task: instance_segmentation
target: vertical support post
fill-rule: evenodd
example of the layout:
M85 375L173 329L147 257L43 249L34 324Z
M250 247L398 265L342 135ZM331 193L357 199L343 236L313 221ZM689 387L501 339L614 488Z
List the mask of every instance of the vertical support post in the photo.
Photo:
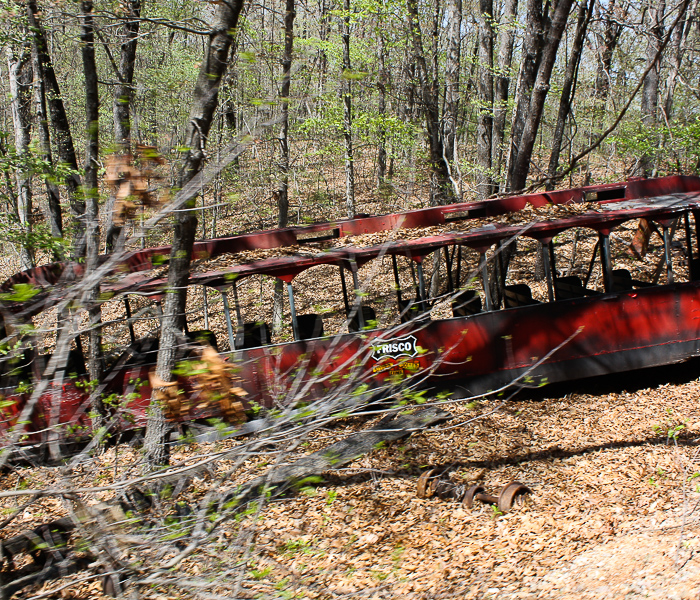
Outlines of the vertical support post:
M208 306L207 287L202 285L203 298L204 318L204 329L209 331L209 323Z
M455 289L459 289L461 280L461 266L462 250L462 246L460 243L457 247L457 262L455 282Z
M131 343L134 344L135 342L135 334L134 330L131 310L129 301L127 296L125 294L124 299L124 304L127 318L127 322L130 336Z
M503 259L504 245L502 240L500 240L496 243L495 256L498 267L497 271L499 296L502 296L507 277L507 270Z
M287 289L290 307L290 310L292 321L294 340L299 340L299 328L297 316L294 301L293 290L291 282L287 282Z
M351 269L353 281L353 286L356 298L353 307L353 311L357 314L359 329L361 330L365 328L364 316L362 308L362 303L360 293L360 289L359 280L357 272L357 266L354 260L351 264Z
M444 249L448 282L448 293L451 294L455 291L452 273L452 267L453 263L452 259L454 255L454 246L453 247L453 255L450 257L450 252L447 246L445 246Z
M343 298L346 315L350 316L349 315L350 311L346 282L344 274L344 268L341 266L339 266Z
M684 221L686 241L688 264L688 281L695 281L697 273L695 271L697 270L695 266L692 236L690 226L689 212L685 212L684 215Z
M237 287L235 283L232 286L234 302L234 308L236 312L237 325L239 329L242 329L244 325L240 307L240 304L237 292Z
M413 261L411 257L407 252L407 258L409 262L414 291L414 297L418 299L419 293L419 287L417 282L415 269Z
M416 268L418 275L418 284L419 298L421 305L421 311L425 310L426 295L425 292L425 283L423 266L422 261L416 263Z
M611 292L613 287L612 276L612 268L610 252L610 244L609 235L600 233L599 235L600 245L600 251L602 266L605 292Z
M555 253L554 248L554 243L552 239L547 246L548 248L550 265L551 267L551 272L553 277L556 277L557 272L556 265Z
M401 311L402 294L401 293L401 285L399 276L397 260L396 255L392 254L391 257L396 289L397 299L399 306L399 311Z
M479 259L479 267L481 272L482 278L483 287L485 296L485 306L487 312L493 310L493 305L490 293L489 286L489 281L488 266L485 252L481 252Z
M671 237L669 228L667 226L663 226L664 255L666 264L667 280L667 284L672 284L674 281L672 260L671 247Z
M224 311L227 327L228 335L230 346L230 351L235 351L235 341L234 337L229 305L227 296L226 291L221 291L221 294L224 306Z
M583 286L585 289L588 285L593 269L595 265L596 255L598 252L600 245L600 240L601 239L597 240L592 253L587 272L584 281Z
M541 251L543 254L543 263L547 284L548 296L549 302L554 301L553 273L555 272L552 242L550 240L550 243L546 245L541 245Z

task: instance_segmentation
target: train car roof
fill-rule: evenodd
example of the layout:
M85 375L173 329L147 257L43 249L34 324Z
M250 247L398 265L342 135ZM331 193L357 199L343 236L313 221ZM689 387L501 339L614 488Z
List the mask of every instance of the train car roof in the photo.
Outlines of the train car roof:
M687 192L653 197L618 201L601 204L598 209L564 217L511 224L489 223L485 225L477 225L469 231L453 231L407 240L393 240L366 247L347 246L327 249L319 252L263 258L212 269L201 268L191 274L190 284L207 286L225 289L239 278L262 274L290 281L298 274L310 268L321 265L334 265L352 269L379 257L395 255L406 256L418 261L438 249L460 243L483 253L498 242L517 236L525 236L546 243L563 231L573 228L591 228L605 235L626 221L644 218L666 225L678 215L688 211L700 209L700 192ZM163 272L151 277L144 277L144 272L124 276L112 286L107 285L102 288L116 294L131 291L145 293L161 291L167 284L167 273Z
M482 252L497 242L515 235L523 235L546 242L560 232L573 227L589 227L606 234L624 221L643 217L658 221L700 207L700 177L672 176L648 180L637 179L624 182L441 206L372 217L368 216L300 227L270 230L196 242L193 255L195 263L190 283L226 288L237 278L258 274L270 275L290 281L300 272L317 265L332 264L354 268L382 255L409 255L416 261L444 245L463 244ZM105 294L142 293L156 294L167 285L167 261L170 246L142 250L129 254L103 283L101 289ZM0 291L9 293L19 284L29 284L43 291L36 299L2 302L9 310L35 314L48 307L47 298L58 293L54 288L58 282L72 283L84 274L84 265L73 263L53 263L16 274L0 287ZM239 255L222 268L207 268L206 262L227 255ZM389 239L399 237L409 232L414 239ZM284 256L273 256L276 248Z

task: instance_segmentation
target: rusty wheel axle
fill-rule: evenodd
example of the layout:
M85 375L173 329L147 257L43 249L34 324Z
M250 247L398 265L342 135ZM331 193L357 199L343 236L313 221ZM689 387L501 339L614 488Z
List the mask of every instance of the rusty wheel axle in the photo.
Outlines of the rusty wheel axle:
M435 470L428 470L418 478L417 487L417 497L422 498L430 498L434 496L444 499L453 499L461 502L471 509L475 500L497 506L502 513L509 511L517 500L527 494L531 493L530 489L522 483L514 481L507 484L502 488L498 496L488 494L482 485L474 485L465 491L465 487L457 485L446 479L442 479L435 474Z

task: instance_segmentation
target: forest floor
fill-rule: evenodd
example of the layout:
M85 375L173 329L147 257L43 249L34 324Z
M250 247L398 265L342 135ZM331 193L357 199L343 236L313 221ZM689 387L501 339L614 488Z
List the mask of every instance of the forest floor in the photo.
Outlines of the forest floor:
M237 598L589 598L697 598L700 591L700 496L695 479L700 471L699 361L682 365L529 391L499 406L492 401L469 406L458 403L445 407L455 416L451 421L375 451L338 472L328 473L322 485L268 505L258 514L220 524L218 537L178 567L185 589L189 578L214 580L241 558L238 550L227 544L245 533L250 549ZM428 468L437 468L458 484L482 483L491 493L513 479L527 484L533 491L524 504L503 515L478 502L471 511L456 501L416 497L416 477ZM296 454L317 450L372 423L349 421L315 433ZM5 533L9 534L63 514L59 501L45 500L28 509ZM108 487L113 464L130 465L139 451L123 446L117 460L114 447L100 459L104 466L97 480ZM52 476L47 468L18 469L3 479L3 489L16 489L22 480L32 484ZM101 597L99 582L91 581L49 597L79 600ZM197 597L182 590L160 587L140 596L159 600ZM183 499L195 502L220 479L203 477ZM185 447L172 458L176 461L215 450L212 445ZM95 483L95 471L86 469L86 482L74 473L74 485ZM49 583L35 595L53 589L57 583ZM233 598L212 582L212 590Z
M445 598L697 598L700 590L699 494L694 481L700 467L697 445L700 432L698 362L648 373L557 387L507 402L493 414L493 404L448 407L456 416L450 423L389 446L363 458L311 494L273 504L263 512L256 543L259 556L258 573L270 569L257 590L266 595L281 587L308 597ZM493 493L513 479L527 484L534 492L524 505L502 515L486 504L470 510L454 501L416 498L416 475L430 467L440 469L457 483L480 483Z
M206 592L216 597L257 598L430 598L555 599L700 598L700 405L700 360L686 364L520 392L509 401L457 402L444 407L454 415L449 422L380 448L342 469L326 474L323 483L292 496L271 502L258 513L221 523L218 536L179 565L180 587L141 588L141 597L159 600L200 597L192 591L203 581L210 582ZM480 484L494 494L508 481L521 481L533 490L524 504L505 514L479 503L471 510L455 501L416 497L417 476L431 467L458 484ZM71 473L73 485L108 485L138 461L139 451L127 446L109 449L89 470ZM371 420L349 419L313 433L304 444L285 457L288 462L373 425ZM3 538L66 513L60 499L40 499L2 531ZM15 598L101 599L100 581L90 580L53 593L60 583L52 582ZM57 480L56 469L21 467L3 477L0 486L5 491ZM176 462L223 449L228 442L181 447L172 457ZM183 499L195 503L221 481L213 473L198 480ZM221 578L241 561L240 542L247 539L244 568L233 578ZM246 471L258 476L268 467L260 460ZM0 509L11 512L18 501L3 499ZM109 500L109 492L97 499Z

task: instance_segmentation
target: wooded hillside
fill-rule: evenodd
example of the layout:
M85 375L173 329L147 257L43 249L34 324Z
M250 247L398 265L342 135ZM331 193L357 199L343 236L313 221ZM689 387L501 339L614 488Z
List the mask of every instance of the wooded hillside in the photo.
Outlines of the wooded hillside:
M60 287L47 266L45 289L15 279L0 291L0 366L27 404L3 421L0 455L0 598L90 598L108 595L133 598L306 597L544 597L565 580L570 598L582 591L556 563L582 556L581 569L598 560L597 548L619 534L636 536L648 521L619 516L635 508L682 534L665 536L662 569L693 559L696 546L683 536L696 500L697 382L682 371L677 386L658 392L665 375L649 375L648 389L628 379L578 394L506 396L491 404L472 398L428 398L411 383L390 381L377 394L358 373L348 373L324 401L244 407L238 367L196 345L210 329L209 302L221 302L225 310L212 317L234 351L228 288L188 290L197 240L363 215L372 215L528 192L700 171L700 14L697 0L644 2L633 0L317 0L207 0L54 0L0 0L1 37L6 59L0 63L0 284L24 269L61 262ZM414 479L431 466L459 488L479 482L495 492L510 479L526 478L539 500L510 515L491 507L470 513L442 498L414 498ZM263 274L241 286L241 304L269 322L278 342L297 338L291 282ZM350 303L341 267L344 307L320 271L298 278L308 291L297 300L309 312L322 298L343 331L359 332L379 311L365 312L353 262ZM664 266L694 280L689 214L664 225L645 267L656 285ZM169 256L151 255L148 268L168 281L152 298L113 298L104 291L129 270L120 266L134 251L164 245ZM488 256L504 283L511 258L519 275L546 261L543 242L532 241L519 249L500 240ZM53 427L26 433L37 411L59 422L58 402L48 409L42 398L88 397L67 433ZM601 240L572 231L561 237L570 276L585 251L593 254L583 288L588 284ZM433 270L420 294L436 298L440 276L451 275L455 250L420 257ZM154 367L142 378L125 379L123 395L107 393L116 366L146 363ZM620 228L612 250L627 262L637 220ZM383 291L375 306L396 291L388 261L372 276ZM180 427L188 414L213 408L223 417L196 428ZM137 427L128 405L147 384L152 390ZM55 303L25 314L8 307L36 296ZM410 256L399 275L394 257L395 281L418 286ZM197 380L193 402L176 381L183 369ZM635 537L626 537L616 557L644 545ZM554 299L540 275L536 302ZM674 587L680 595L700 582L700 571L690 572L691 584ZM609 598L637 589L617 580ZM0 409L13 408L4 381ZM486 262L486 251L471 249L470 261ZM686 233L688 256L672 238ZM203 326L189 338L187 316ZM655 594L669 582L644 581ZM599 291L610 291L601 269ZM76 355L86 363L76 377ZM494 544L486 553L478 536Z

